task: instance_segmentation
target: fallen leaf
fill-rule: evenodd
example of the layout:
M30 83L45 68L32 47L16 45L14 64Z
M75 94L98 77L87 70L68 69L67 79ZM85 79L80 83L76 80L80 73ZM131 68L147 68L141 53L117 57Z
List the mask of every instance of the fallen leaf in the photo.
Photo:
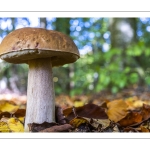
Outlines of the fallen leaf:
M141 107L143 104L144 103L140 100L139 99L137 96L131 96L133 97L129 97L125 99L125 101L128 106L128 108L132 110L133 109Z
M0 115L0 119L3 117L7 117L8 118L12 117L12 114L8 112L1 112Z
M107 128L102 129L102 132L116 132L116 130L119 130L116 123L112 121L110 121L109 126L105 127Z
M72 107L74 105L72 100L69 96L65 95L59 95L61 96L57 96L55 101L57 106L60 106L64 109L68 107Z
M92 119L92 122L90 119L86 118L90 123L93 127L98 128L98 127L100 124L102 129L103 127L103 129L109 126L110 122L110 120L108 119Z
M2 122L6 122L7 124L7 120L8 121L10 117L9 118L7 117L2 117L0 121Z
M25 117L18 117L18 119L22 122L20 123L24 123L24 121Z
M82 117L90 118L99 119L108 119L108 117L105 111L105 109L100 106L98 106L94 104L87 104L81 107L75 107L75 112L77 116ZM73 108L68 108L64 110L63 111L64 115L65 115L67 120L69 121L76 117L73 111L72 112Z
M12 104L11 104L8 102L4 101L0 101L0 112L6 112L13 113L17 111L19 107L20 106L16 106Z
M18 109L17 111L12 113L8 112L1 112L0 115L0 120L2 117L6 117L11 118L12 116L18 118L19 118L23 117L24 119L26 110L24 109Z
M10 118L7 122L8 126L12 132L24 132L24 127L22 123L16 118Z
M3 119L2 117L0 121L1 125L0 124L1 127L0 128L1 132L24 132L24 128L22 123L16 118L12 117L12 118L3 117Z
M132 127L127 127L123 129L123 132L140 132L138 130Z
M143 107L143 104L148 104L146 105L150 104L150 101L148 100L144 100L140 99L136 96L132 96L132 97L127 98L125 101L127 105L128 105L130 110L134 110L134 109Z
M84 102L80 101L75 101L74 104L75 107L79 107L84 106Z
M19 109L14 113L13 114L14 116L18 118L21 117L25 117L26 109Z
M102 102L100 106L103 108L107 109L107 103L111 102L108 100L106 100Z
M142 111L141 109L141 114L143 118L142 120L146 120L150 118L150 105L143 104Z
M91 117L91 119L83 117L77 117L73 119L69 122L74 128L78 128L75 130L78 132L95 132L104 131L106 129L107 131L107 128L112 128L112 131L118 130L116 126L115 129L113 129L114 127L111 126L111 123L109 119L92 119Z
M108 102L107 105L108 111L107 109L107 114L110 120L116 122L120 121L120 120L126 116L128 112L128 105L124 102L126 101L120 100L113 100L115 101Z
M118 122L122 127L124 127L132 125L139 123L143 122L142 121L142 114L141 116L140 112L135 112L131 111L128 115L127 113L127 116Z
M141 124L140 129L141 127L141 132L149 132L149 130L143 126Z
M81 124L88 123L89 123L88 120L87 120L84 118L81 117L77 117L73 119L68 123L71 125L76 128L78 128Z
M0 132L10 132L10 130L7 123L2 121L2 123L0 120Z

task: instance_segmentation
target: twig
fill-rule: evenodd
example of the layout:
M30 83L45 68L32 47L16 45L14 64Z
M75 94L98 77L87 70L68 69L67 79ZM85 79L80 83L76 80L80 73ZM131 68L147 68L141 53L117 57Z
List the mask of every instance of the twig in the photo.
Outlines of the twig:
M72 126L69 124L66 124L62 125L58 126L58 125L50 127L51 128L46 128L46 129L39 131L42 132L65 132L70 130L71 128L72 130Z

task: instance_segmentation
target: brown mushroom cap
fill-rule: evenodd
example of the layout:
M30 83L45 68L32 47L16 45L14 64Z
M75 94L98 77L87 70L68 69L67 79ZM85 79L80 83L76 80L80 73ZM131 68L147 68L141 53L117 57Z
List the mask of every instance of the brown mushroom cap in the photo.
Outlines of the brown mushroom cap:
M79 57L79 52L76 46L71 38L64 34L57 31L42 29L44 28L35 28L25 27L27 28L23 28L15 30L7 35L3 40L0 45L0 58L4 60L11 63L28 63L28 60L39 58L44 58L51 57L52 65L53 66L60 66L66 64L75 62L80 56Z

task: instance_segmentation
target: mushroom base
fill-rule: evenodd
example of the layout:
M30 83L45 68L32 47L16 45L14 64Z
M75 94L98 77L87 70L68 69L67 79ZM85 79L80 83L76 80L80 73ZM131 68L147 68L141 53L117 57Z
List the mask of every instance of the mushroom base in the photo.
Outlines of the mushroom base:
M48 123L55 122L55 98L53 82L52 67L50 58L43 58L41 59L37 59L31 60L28 62L29 66L28 81L27 100L27 104L25 122L25 132L28 132L29 130L28 124L31 123L36 123L40 124L44 122L50 122Z

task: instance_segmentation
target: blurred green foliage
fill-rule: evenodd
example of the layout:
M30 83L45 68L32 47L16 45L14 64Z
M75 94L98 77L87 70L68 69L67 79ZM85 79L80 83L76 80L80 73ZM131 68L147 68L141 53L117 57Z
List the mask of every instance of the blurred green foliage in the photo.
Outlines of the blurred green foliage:
M103 90L108 90L115 93L124 88L135 85L144 86L150 86L150 48L149 50L150 42L150 38L149 34L150 30L150 18L133 18L136 24L131 29L129 33L133 31L136 33L134 41L129 42L126 44L126 48L118 46L117 45L113 46L112 42L111 37L120 36L119 33L112 35L112 31L115 27L111 25L110 20L113 18L50 18L52 19L47 18L45 23L46 28L59 31L69 35L74 41L81 53L81 58L73 64L68 64L58 68L53 68L53 75L55 78L54 82L56 95L61 94L68 94L72 95L97 93ZM16 86L20 91L21 93L25 93L27 88L27 84L28 66L24 64L17 65L11 64L4 62L0 62L0 82L6 78L7 88L14 90L11 84L10 79L15 76L18 78L15 82ZM0 35L2 40L8 33L17 28L17 26L22 27L31 25L31 21L27 18L0 18ZM8 22L9 19L10 25L5 28L2 25L3 21ZM123 20L125 24L130 25L130 23L125 20ZM119 26L119 22L118 25L115 26ZM12 28L10 27L12 24Z

